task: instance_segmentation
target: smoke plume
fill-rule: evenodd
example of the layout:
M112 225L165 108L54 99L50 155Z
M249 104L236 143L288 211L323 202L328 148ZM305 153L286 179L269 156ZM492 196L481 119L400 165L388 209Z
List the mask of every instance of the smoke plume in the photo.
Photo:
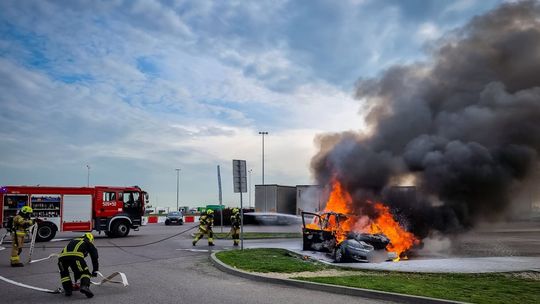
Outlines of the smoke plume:
M467 25L444 36L433 49L429 61L406 65L392 66L376 78L359 80L356 89L356 96L367 110L366 121L369 131L364 134L352 132L322 135L316 138L321 150L312 160L314 175L321 185L329 184L336 177L353 197L356 206L360 212L371 212L366 200L384 200L415 234L422 236L433 230L448 232L470 227L479 219L491 218L501 214L511 203L513 194L538 166L538 154L540 150L540 3L535 1L504 4L484 15L473 18ZM414 177L416 188L414 195L386 201L393 193L392 187L405 176Z

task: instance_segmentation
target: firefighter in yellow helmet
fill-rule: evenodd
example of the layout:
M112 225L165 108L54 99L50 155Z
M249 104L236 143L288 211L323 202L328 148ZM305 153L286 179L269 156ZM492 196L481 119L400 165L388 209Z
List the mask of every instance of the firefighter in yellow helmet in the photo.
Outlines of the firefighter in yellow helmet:
M214 220L213 219L214 214L213 210L209 209L205 211L205 213L200 216L199 223L199 230L192 243L194 247L200 238L201 239L206 233L208 240L208 246L214 246L213 239L213 233L212 229Z
M24 242L25 237L28 232L28 228L32 226L34 222L31 218L33 211L31 207L27 206L23 206L18 213L13 219L13 224L11 228L12 234L12 249L10 261L12 267L21 267L25 266L20 262L20 256Z
M70 268L74 275L75 283L80 279L80 292L84 294L89 298L93 297L93 294L90 290L90 277L96 277L99 270L98 252L93 243L94 241L94 236L90 233L85 233L82 237L73 239L68 244L61 252L58 259L58 267L60 271L61 282L64 290L65 296L72 296L73 284L70 275ZM85 258L89 253L92 263L92 272L90 272L85 260Z
M239 238L240 238L240 234L241 220L240 213L238 208L234 208L232 211L232 215L230 219L231 223L231 229L230 233L233 239L233 244L234 246L238 246L240 241Z

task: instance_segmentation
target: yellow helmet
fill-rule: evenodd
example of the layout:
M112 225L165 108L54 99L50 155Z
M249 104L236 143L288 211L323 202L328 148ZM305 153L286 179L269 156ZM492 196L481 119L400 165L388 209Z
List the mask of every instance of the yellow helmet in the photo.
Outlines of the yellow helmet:
M206 212L207 215L211 215L215 212L211 209L208 209Z
M27 214L33 213L33 209L29 206L24 206L21 208L21 212Z
M83 238L89 239L88 240L93 243L94 239L94 237L92 233L87 232L87 234L86 232L83 236Z
M237 208L233 208L232 211L233 214L235 214L239 213L239 209Z

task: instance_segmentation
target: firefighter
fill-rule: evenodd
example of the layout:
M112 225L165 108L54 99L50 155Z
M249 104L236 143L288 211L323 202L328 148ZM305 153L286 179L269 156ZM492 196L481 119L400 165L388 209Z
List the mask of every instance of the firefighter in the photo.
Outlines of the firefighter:
M213 225L213 215L213 210L209 209L204 213L204 214L200 216L199 225L199 231L192 243L194 247L200 238L201 239L206 233L208 240L208 246L214 246L213 239L213 233L212 229Z
M239 210L238 208L234 208L232 211L232 215L230 219L231 223L231 229L230 233L233 239L233 244L234 246L238 246L239 244L241 220Z
M13 224L11 228L12 232L12 249L10 261L12 267L21 267L25 266L20 262L20 256L24 242L25 237L28 232L28 228L34 224L34 221L30 218L33 211L31 207L27 206L23 206L18 213L13 219Z
M60 271L61 282L66 296L71 296L73 288L69 268L74 274L75 283L80 279L80 287L79 291L84 294L89 298L93 297L93 294L90 290L90 277L96 277L99 270L98 256L98 252L93 243L95 237L90 233L85 233L82 237L71 240L65 248L61 252L58 259L58 267ZM85 261L85 257L90 254L93 268L91 273Z

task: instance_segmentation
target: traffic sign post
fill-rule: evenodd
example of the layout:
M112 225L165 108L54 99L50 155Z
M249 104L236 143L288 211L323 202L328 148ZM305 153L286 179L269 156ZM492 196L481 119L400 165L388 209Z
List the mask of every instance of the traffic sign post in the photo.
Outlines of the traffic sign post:
M242 193L247 192L247 183L246 164L246 160L233 160L233 183L234 193L240 193L240 204L241 226L240 238L241 244L241 250L243 250L243 208Z

